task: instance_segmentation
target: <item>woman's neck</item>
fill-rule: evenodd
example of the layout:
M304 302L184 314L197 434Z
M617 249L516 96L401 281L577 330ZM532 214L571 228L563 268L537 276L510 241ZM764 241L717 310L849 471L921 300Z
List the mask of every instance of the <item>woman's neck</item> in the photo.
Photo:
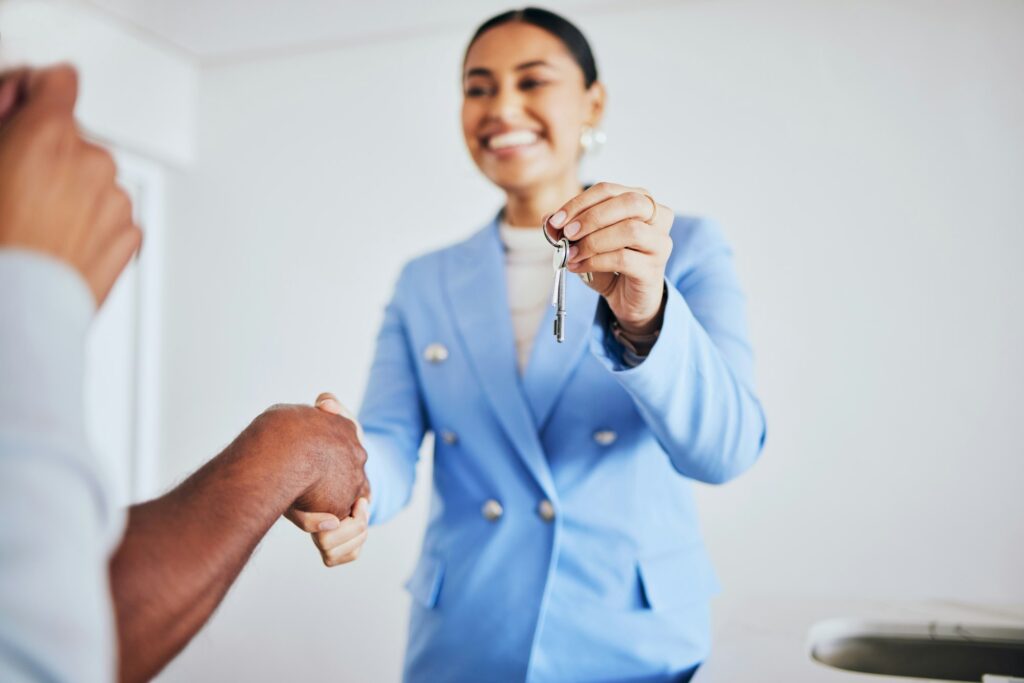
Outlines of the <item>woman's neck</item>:
M559 183L548 183L522 190L507 191L507 199L503 219L508 225L516 227L535 228L540 226L545 215L555 211L567 201L581 192L583 188L574 175Z

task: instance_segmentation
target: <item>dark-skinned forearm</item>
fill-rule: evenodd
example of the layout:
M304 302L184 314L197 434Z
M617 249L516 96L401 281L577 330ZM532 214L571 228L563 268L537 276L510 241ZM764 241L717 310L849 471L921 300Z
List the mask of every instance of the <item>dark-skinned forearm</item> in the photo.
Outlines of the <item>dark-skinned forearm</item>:
M151 678L190 641L216 608L265 533L310 484L316 472L310 457L292 452L283 444L269 444L246 431L229 447L166 496L130 508L126 533L111 561L111 583L118 625L121 681L139 681Z

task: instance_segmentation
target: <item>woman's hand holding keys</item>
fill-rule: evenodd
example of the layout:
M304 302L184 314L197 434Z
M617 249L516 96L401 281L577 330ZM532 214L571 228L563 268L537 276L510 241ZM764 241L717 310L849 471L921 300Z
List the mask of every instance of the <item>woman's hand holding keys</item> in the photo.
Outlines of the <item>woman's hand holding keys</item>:
M576 196L547 218L546 226L558 230L572 242L567 269L577 273L592 273L592 278L588 285L604 297L624 332L639 335L651 334L659 328L664 294L664 271L673 245L669 234L673 221L673 210L657 203L645 190L609 183L597 183Z

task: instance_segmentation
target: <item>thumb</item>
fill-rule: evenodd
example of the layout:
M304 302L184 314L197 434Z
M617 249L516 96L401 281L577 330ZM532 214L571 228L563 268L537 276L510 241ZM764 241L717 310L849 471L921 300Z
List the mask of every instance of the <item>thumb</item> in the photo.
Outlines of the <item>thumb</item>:
M345 408L333 394L328 392L324 392L319 394L314 404L316 408L335 415L339 415L347 417Z
M354 423L360 443L364 442L364 435L362 427L355 414L345 406L330 392L324 392L319 394L314 404L316 408L329 413L340 416L349 420Z
M369 519L369 502L367 498L361 497L357 502L354 515L360 517L363 521L368 523Z
M614 288L615 282L618 277L615 273L579 273L580 279L589 287L603 296L608 295ZM590 281L588 282L588 274Z
M39 109L55 109L70 116L73 112L78 93L78 76L76 70L68 64L60 64L46 68L32 71L28 74L24 110L27 111Z
M288 519L305 532L310 533L315 533L321 531L328 531L336 529L340 526L340 522L336 516L330 513L308 512L292 509L287 514Z

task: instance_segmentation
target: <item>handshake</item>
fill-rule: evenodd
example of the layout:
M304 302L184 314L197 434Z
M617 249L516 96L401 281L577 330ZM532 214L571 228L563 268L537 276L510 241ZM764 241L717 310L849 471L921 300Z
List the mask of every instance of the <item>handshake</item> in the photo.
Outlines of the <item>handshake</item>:
M355 419L331 393L321 393L315 404L320 411L341 416L354 426L357 438L353 448L345 448L351 442L347 428L327 446L344 451L327 466L321 469L322 479L310 490L297 499L286 515L298 527L311 534L325 565L331 567L356 560L368 535L370 487L361 468L367 456L359 444L361 429ZM260 417L275 419L278 412L302 407L274 407ZM354 488L358 482L362 482L360 488ZM355 495L354 504L348 503ZM354 463L350 468L346 463Z

